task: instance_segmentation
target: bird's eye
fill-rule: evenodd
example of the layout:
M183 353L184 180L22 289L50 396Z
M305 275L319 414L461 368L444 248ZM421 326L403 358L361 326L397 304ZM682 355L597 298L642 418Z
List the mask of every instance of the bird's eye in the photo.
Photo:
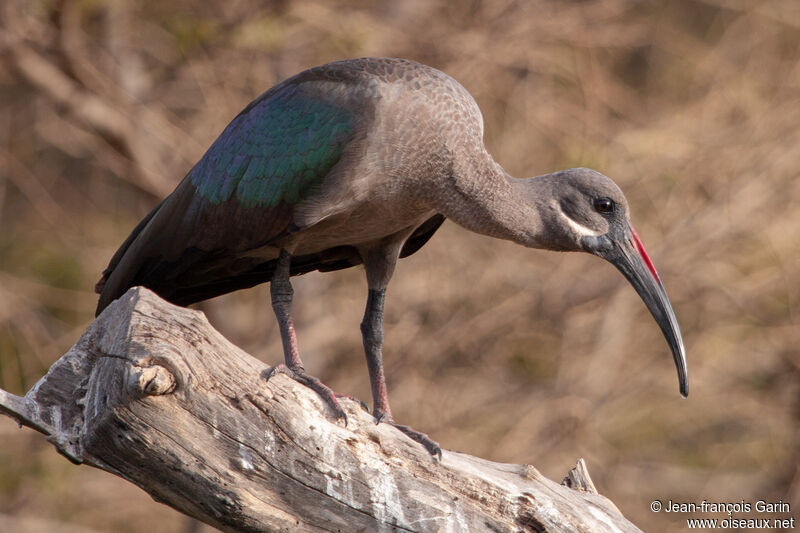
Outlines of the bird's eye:
M594 199L594 207L598 212L603 213L609 213L613 212L614 208L614 203L612 199L604 197Z

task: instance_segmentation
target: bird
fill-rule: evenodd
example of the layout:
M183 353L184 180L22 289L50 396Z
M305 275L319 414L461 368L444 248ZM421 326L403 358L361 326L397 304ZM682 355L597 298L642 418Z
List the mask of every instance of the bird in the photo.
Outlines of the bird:
M256 98L235 117L173 191L142 220L115 253L94 289L99 295L96 315L133 286L145 286L169 301L182 306L267 282L283 345L284 363L272 367L269 376L282 372L317 392L338 418L348 422L337 393L304 370L291 311L293 295L291 277L314 271L329 272L363 264L368 290L361 330L371 386L375 421L391 424L441 459L441 446L425 434L395 422L390 408L383 364L383 312L387 288L398 260L419 251L447 218L467 230L535 249L588 252L612 263L633 286L661 329L675 359L681 396L689 395L686 356L678 322L661 279L630 220L630 208L620 188L604 174L587 168L573 168L528 178L512 178L485 149L483 116L475 100L460 83L440 70L403 58L361 58L337 61L305 70L275 85Z

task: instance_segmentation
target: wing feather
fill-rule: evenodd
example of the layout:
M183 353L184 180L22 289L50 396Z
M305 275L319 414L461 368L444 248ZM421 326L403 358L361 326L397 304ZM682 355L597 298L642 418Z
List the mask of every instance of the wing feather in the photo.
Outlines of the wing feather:
M195 287L196 294L207 294L200 288L205 284L227 287L231 283L222 280L256 268L256 264L238 259L242 252L260 247L296 228L291 224L294 207L314 192L337 163L359 126L358 114L314 86L315 79L290 79L272 89L254 101L233 120L173 192L138 225L112 259L96 288L101 293L97 314L133 285L145 285L168 299L186 293L186 287ZM257 272L249 276L255 281Z

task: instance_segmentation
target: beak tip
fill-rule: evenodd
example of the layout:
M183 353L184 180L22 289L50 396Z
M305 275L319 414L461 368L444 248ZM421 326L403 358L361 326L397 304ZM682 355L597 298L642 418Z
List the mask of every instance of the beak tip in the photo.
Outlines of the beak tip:
M679 390L682 398L687 399L689 392L689 382L686 355L683 342L680 336L680 332L677 326L677 321L675 321L675 328L677 339L678 350L674 352L676 365L678 372Z

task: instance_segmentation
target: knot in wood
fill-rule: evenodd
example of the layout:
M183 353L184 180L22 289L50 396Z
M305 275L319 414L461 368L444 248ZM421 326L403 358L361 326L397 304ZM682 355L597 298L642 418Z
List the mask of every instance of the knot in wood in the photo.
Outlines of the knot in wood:
M162 395L171 393L174 390L176 382L174 375L165 367L158 365L153 365L146 367L140 367L136 369L133 378L133 383L134 387L140 394L147 395Z

